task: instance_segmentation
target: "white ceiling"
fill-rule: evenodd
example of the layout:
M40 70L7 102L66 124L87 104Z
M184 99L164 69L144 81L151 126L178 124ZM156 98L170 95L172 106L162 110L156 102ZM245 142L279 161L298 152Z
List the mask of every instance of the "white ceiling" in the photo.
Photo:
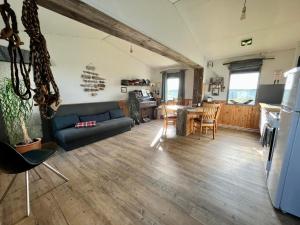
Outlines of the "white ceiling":
M244 0L181 0L172 5L177 8L179 14L185 22L191 32L191 34L203 51L204 55L209 59L216 59L256 53L266 52L270 51L295 48L297 41L300 41L300 0L247 0L247 16L246 20L241 21L240 18ZM249 47L240 47L240 41L245 38L253 38L253 45ZM170 0L172 3L176 0Z
M124 53L142 63L152 68L165 67L176 65L179 63L153 52L130 43L121 39L115 37L108 34L85 25L46 9L42 7L39 7L39 17L43 34L48 35L68 36L72 38L99 39L99 42L103 41L110 45L114 48ZM10 0L9 2L16 13L19 20L18 24L20 29L18 30L23 31L24 29L20 20L22 1L18 0ZM0 27L4 26L2 21L0 19ZM130 53L130 47L132 45L133 51L134 52Z
M296 43L300 41L300 0L247 0L247 20L239 21L244 0L168 0L173 3L167 7L176 7L179 19L184 22L191 38L198 45L194 47L201 50L197 54L203 54L208 60L233 57L295 48ZM60 35L74 37L95 38L105 42L145 64L151 67L166 67L178 64L172 60L166 58L138 46L133 45L133 53L129 53L130 43L108 35L104 33L40 7L40 18L43 32L47 34ZM21 9L21 0L10 0L11 5L15 8L18 15L20 15ZM246 47L240 47L240 41L245 38L253 38L253 45ZM178 39L178 42L187 40L184 39ZM168 45L166 39L163 43ZM157 0L155 4L159 4L159 0ZM177 45L181 46L182 42ZM152 33L147 34L152 36ZM158 30L162 33L161 29Z
M40 7L40 19L44 30L46 34L66 35L68 36L90 38L96 38L107 43L116 49L139 61L148 66L152 68L173 66L174 65L178 65L178 63L172 60L153 52L136 45L130 43L119 38L112 36L108 34L72 20L48 10ZM133 52L130 52L130 46L132 46ZM60 21L59 26L57 26L57 21ZM53 18L50 20L47 18Z

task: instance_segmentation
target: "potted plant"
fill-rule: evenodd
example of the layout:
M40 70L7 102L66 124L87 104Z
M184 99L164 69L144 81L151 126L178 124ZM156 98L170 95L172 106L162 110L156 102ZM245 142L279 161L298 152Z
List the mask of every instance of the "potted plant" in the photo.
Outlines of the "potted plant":
M24 153L31 150L36 149L41 149L41 138L31 139L27 128L32 115L33 103L31 100L21 100L14 92L12 82L9 78L4 78L0 80L0 101L2 114L4 121L7 134L9 138L10 144L15 146L16 150L21 153Z

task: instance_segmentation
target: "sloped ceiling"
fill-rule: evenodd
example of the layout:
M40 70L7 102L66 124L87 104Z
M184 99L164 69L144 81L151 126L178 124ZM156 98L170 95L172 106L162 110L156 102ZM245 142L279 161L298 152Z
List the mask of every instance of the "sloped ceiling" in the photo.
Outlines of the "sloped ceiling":
M300 0L247 0L247 18L241 22L240 17L244 0L138 0L82 0L126 24L140 31L202 65L204 64L205 58L210 60L240 56L295 48L300 39ZM151 67L163 67L175 65L175 62L137 46L133 47L133 54L129 53L130 43L107 35L107 34L76 22L40 7L40 18L45 33L74 37L95 38L106 42ZM253 38L253 46L241 47L239 42L245 38ZM14 8L18 8L21 12L21 0L9 0Z
M98 39L99 42L103 41L110 45L114 48L124 53L138 61L152 68L173 66L174 65L178 65L178 63L172 60L140 47L132 44L128 42L115 37L108 34L85 25L77 22L68 18L46 9L42 7L39 7L39 17L41 25L42 31L46 35L53 35L64 36L72 38L82 38L82 41L87 41L90 39ZM20 20L21 14L22 1L18 0L10 0L9 2L16 13L19 21L18 23L20 32L22 32L24 29ZM0 30L4 25L1 19L0 20ZM133 49L134 52L130 53L130 45ZM6 44L5 42L1 41L0 44ZM21 36L25 35L27 34L21 33Z
M245 20L240 21L241 11L245 0L179 0L173 4L176 8L190 30L204 54L207 58L212 59L231 57L242 55L258 53L278 50L295 48L297 41L300 41L300 0L247 0L247 16ZM253 38L253 45L249 47L240 47L240 41L245 38Z
M81 1L118 20L133 28L166 46L181 54L200 65L203 66L205 63L204 57L201 50L195 41L192 34L179 14L177 10L171 2L167 0L92 0L81 0Z

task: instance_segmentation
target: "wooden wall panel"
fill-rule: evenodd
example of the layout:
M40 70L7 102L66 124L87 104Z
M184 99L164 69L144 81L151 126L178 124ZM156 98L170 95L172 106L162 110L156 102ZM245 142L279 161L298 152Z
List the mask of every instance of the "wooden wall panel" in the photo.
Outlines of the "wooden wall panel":
M257 130L259 129L260 109L259 105L252 106L236 105L230 105L223 103L222 102L222 106L220 115L218 123L221 125L223 125L232 127L249 129L253 130Z
M123 112L125 116L129 116L129 113L128 104L127 100L120 100L119 102L119 106L120 108Z
M177 105L190 106L192 105L192 101L194 100L191 99L185 99L181 100L173 100L167 101L167 105Z

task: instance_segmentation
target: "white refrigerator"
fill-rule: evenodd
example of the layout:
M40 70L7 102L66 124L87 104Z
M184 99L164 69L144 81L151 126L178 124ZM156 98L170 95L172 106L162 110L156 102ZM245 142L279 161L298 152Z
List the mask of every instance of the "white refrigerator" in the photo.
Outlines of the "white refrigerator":
M285 73L286 78L286 82L284 94L281 107L280 118L280 123L275 147L272 156L271 166L267 180L267 184L271 200L274 207L291 214L300 217L300 68L295 68Z

